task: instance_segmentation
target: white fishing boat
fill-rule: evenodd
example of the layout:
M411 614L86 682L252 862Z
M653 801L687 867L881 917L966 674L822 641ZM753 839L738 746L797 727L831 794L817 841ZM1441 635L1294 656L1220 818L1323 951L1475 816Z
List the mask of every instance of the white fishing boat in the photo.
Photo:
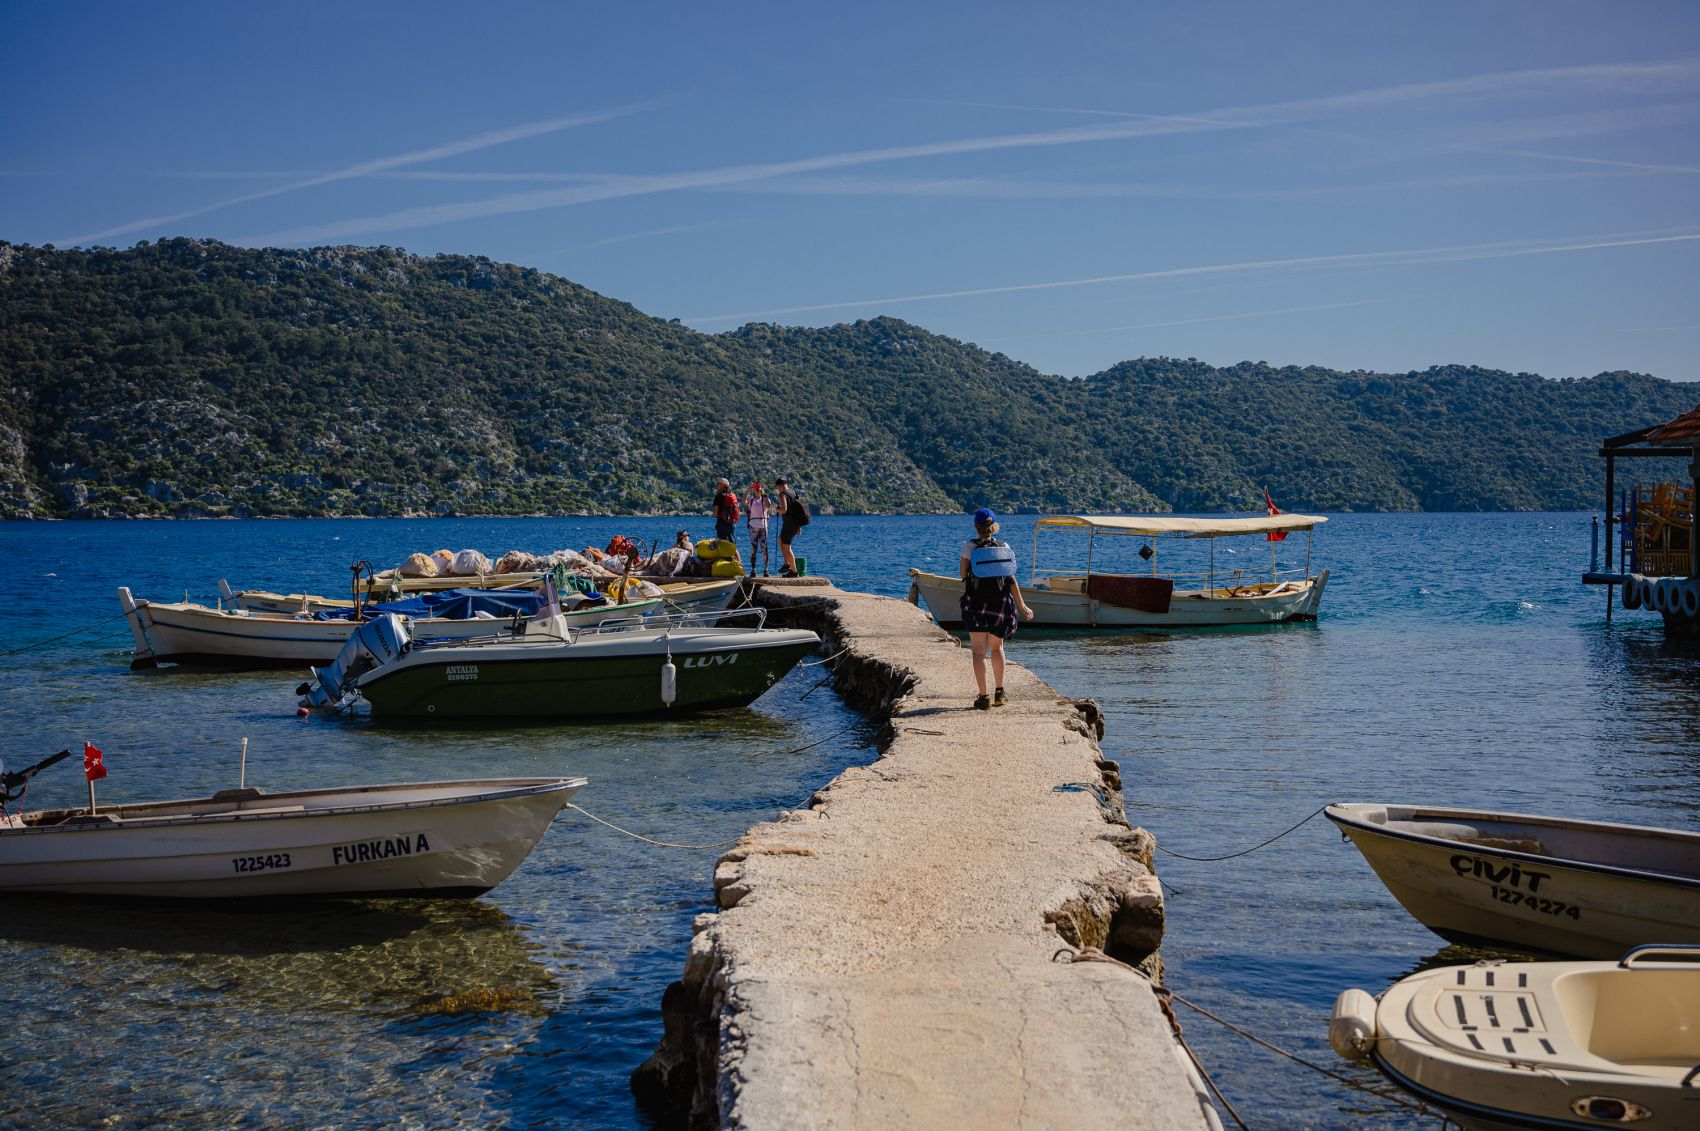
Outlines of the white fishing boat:
M151 668L163 663L263 666L299 666L330 662L363 620L387 611L408 617L419 639L466 640L542 633L557 636L568 629L642 616L661 607L661 600L651 599L620 605L598 601L564 611L560 617L543 616L543 597L535 594L511 594L503 602L493 601L487 592L451 591L415 598L407 602L362 606L360 618L354 612L286 615L210 607L194 602L156 602L135 598L126 586L117 591L136 643L131 668Z
M1487 962L1422 971L1398 982L1377 1000L1361 989L1345 990L1334 1005L1330 1041L1344 1057L1370 1060L1391 1080L1471 1131L1595 1128L1628 1125L1653 1131L1700 1128L1700 951L1700 947L1655 944L1636 948L1616 962Z
M1422 924L1449 941L1492 945L1587 958L1610 957L1642 942L1700 943L1700 833L1652 827L1472 810L1337 803L1324 812L1356 846L1394 897Z
M206 798L81 809L52 809L0 815L0 891L159 898L241 898L411 896L475 896L503 881L528 856L555 816L587 781L577 777L464 780L269 793L255 788L224 790ZM60 755L20 774L8 775L0 800L10 801L19 780L65 756Z
M1219 563L1215 545L1217 539L1304 532L1310 537L1326 517L1284 514L1238 518L1184 518L1168 516L1046 516L1036 520L1031 573L1021 593L1034 612L1033 627L1076 628L1175 628L1265 624L1315 619L1330 572L1311 573L1311 548L1308 536L1303 565L1281 567L1272 541L1269 569L1250 565L1250 555ZM961 625L960 599L965 586L960 577L910 568L911 600L921 600L942 627ZM1042 531L1085 533L1084 563L1054 570L1041 565L1039 536ZM1206 540L1205 552L1194 573L1162 573L1159 546L1169 539ZM1099 539L1139 539L1139 572L1113 572L1105 568Z

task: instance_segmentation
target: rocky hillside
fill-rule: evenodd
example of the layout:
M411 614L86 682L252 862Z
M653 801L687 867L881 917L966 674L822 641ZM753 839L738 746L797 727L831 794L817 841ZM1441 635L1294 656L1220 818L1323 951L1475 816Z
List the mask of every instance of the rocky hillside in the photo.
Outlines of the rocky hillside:
M1079 381L1044 375L1011 359L887 318L817 329L757 325L706 335L537 271L463 256L415 257L394 249L253 250L181 238L127 250L64 251L0 244L0 512L9 517L635 513L703 510L713 477L793 477L821 511L953 511L988 503L1007 510L1239 510L1259 505L1265 484L1291 509L1527 509L1595 506L1599 494L1598 437L1673 416L1700 401L1700 388L1622 372L1574 382L1458 367L1395 375L1141 359Z

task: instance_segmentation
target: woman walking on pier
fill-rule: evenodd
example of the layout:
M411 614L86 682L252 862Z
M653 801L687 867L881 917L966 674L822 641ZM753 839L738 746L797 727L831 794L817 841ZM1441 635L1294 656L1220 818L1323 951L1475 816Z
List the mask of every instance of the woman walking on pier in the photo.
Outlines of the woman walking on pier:
M1015 558L1010 547L996 537L1000 527L994 512L983 507L974 513L976 538L964 542L959 567L965 590L959 602L963 623L970 635L974 673L979 693L973 705L983 711L1005 703L1003 642L1017 630L1017 613L1029 621L1035 617L1032 609L1025 603L1015 577ZM992 669L994 693L988 697L986 665L989 656Z

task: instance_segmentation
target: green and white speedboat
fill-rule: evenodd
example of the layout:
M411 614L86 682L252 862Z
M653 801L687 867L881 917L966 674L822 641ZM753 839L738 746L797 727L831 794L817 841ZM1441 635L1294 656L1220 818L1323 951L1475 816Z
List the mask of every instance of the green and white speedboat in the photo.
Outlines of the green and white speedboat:
M347 709L364 699L375 717L425 719L492 718L525 719L655 714L747 706L781 679L800 660L821 645L812 631L701 627L683 623L692 617L651 618L550 634L534 632L520 638L441 642L413 640L406 621L385 615L360 627L333 664L313 669L314 680L301 686L302 706Z

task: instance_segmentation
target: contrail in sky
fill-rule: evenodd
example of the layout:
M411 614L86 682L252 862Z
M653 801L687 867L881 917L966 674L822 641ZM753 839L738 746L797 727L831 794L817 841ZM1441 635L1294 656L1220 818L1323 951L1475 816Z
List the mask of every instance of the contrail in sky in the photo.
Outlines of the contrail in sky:
M1392 299L1372 299L1358 301L1249 312L1081 330L993 337L977 339L977 343L1041 338L1070 337L1154 328L1159 328L1329 310L1341 309L1386 303Z
M651 102L607 110L577 114L489 131L425 149L358 163L342 169L315 175L280 186L243 195L169 215L145 218L55 243L78 245L199 216L217 210L325 184L373 175L400 168L484 149L499 145L628 116L662 104Z
M1646 163L1556 154L1527 150L1511 149L1503 151L1509 155L1561 162L1660 172L1700 173L1700 166Z
M506 194L481 200L420 207L243 238L245 244L298 245L381 232L414 229L476 218L528 212L663 192L731 186L793 175L920 158L1023 148L1058 146L1220 130L1252 128L1324 115L1333 112L1440 97L1492 93L1555 85L1572 90L1580 85L1643 89L1692 86L1700 75L1700 60L1682 60L1674 62L1596 65L1511 72L1378 88L1331 96L1212 111L1192 118L1143 118L1106 124L871 149L794 160L656 175L622 177L570 188Z
M1249 271L1343 267L1416 265L1506 258L1606 248L1700 241L1700 233L1633 236L1610 236L1558 242L1510 244L1496 243L1281 259L1187 267L1076 279L971 289L751 311L730 314L687 317L681 320L690 323L732 321L869 306L882 306L936 300Z

